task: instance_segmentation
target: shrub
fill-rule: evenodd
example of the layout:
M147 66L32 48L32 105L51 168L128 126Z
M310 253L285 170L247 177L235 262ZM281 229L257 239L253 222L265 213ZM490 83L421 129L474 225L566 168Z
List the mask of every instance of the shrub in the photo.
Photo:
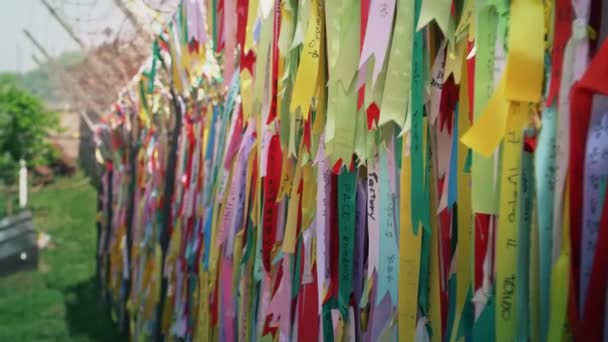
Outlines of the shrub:
M11 77L0 77L0 177L5 183L12 184L16 179L20 159L24 159L30 167L49 164L56 157L56 152L46 138L51 132L59 130L59 121L56 114L45 109L40 99L18 88Z

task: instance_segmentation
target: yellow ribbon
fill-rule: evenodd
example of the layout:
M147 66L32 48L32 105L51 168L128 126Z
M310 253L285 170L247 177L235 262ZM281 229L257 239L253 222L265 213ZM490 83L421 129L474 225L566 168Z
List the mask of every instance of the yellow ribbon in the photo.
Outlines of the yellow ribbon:
M311 19L309 21L304 44L300 56L301 61L297 71L295 84L294 86L290 108L290 112L295 113L299 107L305 120L308 119L310 103L315 91L315 87L317 83L319 64L321 53L322 31L324 31L324 17L323 2L316 0L312 0L311 7Z
M569 185L568 178L566 178L566 187L564 197L563 217L562 226L562 239L561 252L559 257L552 269L551 280L551 310L548 335L548 341L561 341L564 333L564 327L567 323L566 317L569 294L570 260L570 234L569 189Z
M418 229L418 234L414 233L412 222L411 203L408 196L401 195L400 210L399 262L398 303L399 304L398 317L398 322L399 336L401 340L414 341L416 334L416 330L418 306L418 294L422 230ZM411 181L411 159L409 141L407 135L403 140L403 151L402 166L400 176L400 194L410 194L412 186ZM424 120L424 127L426 132L426 117Z
M521 170L521 161L523 142L523 128L528 119L529 106L522 103L512 103L508 117L506 137L503 143L501 175L500 180L500 191L496 254L496 335L497 341L513 341L516 336L517 327L516 306L516 292L517 274L516 269L518 236L519 212L518 198L520 190Z
M439 227L437 219L437 215L432 214L430 219L432 236L431 237L430 267L429 290L429 316L431 329L433 333L431 337L431 342L442 342L442 336L441 332L442 326L441 303L440 295L441 289L441 279L439 263ZM430 175L430 183L432 187L430 193L431 209L431 213L435 213L438 203L436 185L435 165L431 162Z
M507 115L509 111L509 101L538 103L540 99L544 66L544 30L543 26L525 24L532 22L542 22L544 17L543 3L539 0L514 0L511 5L511 12L509 38L509 52L506 70L496 90L490 99L485 109L476 123L461 139L463 143L488 158L495 151L505 134Z
M258 10L259 0L249 0L248 11L246 37L244 51L247 51L251 49L255 49L256 45L254 43L254 34L255 22L258 16ZM208 18L207 22L209 23L212 21ZM211 15L212 11L209 11L208 15ZM212 3L210 0L208 3Z
M519 191L522 142L522 130L534 108L527 104L539 102L541 93L543 70L544 29L542 25L529 25L525 23L542 22L544 17L543 3L539 0L514 0L511 4L508 60L506 69L498 87L478 121L461 139L463 143L485 156L491 155L504 137L500 186L499 221L496 254L496 337L498 341L511 341L515 339L517 317L515 308L517 244L517 232L519 216L518 195Z
M291 192L289 200L285 230L282 248L283 252L293 254L295 253L297 220L299 203L302 195L298 193L299 184L302 177L302 171L303 167L300 166L298 161L295 167L296 167L294 180L291 184ZM300 159L303 155L302 150L303 142L300 145L300 154L299 152Z

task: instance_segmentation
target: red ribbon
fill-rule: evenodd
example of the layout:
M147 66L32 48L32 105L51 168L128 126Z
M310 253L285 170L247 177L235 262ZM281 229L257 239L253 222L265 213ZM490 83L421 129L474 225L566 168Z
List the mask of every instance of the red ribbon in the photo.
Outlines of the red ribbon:
M217 54L221 53L224 49L225 44L224 33L225 28L224 27L225 16L224 15L224 0L218 0L217 7L217 17L216 15L217 23L216 21L217 29L217 33L218 37L215 37L217 42L216 47L216 52Z
M237 46L239 46L242 53L244 50L244 46L246 37L247 25L248 24L247 19L248 10L249 2L248 0L238 0L237 3ZM249 23L253 28L253 23Z
M316 263L313 266L312 270L313 282L303 285L303 289L300 295L299 301L298 330L298 341L314 341L318 340L319 334L318 297ZM304 258L301 258L302 261L301 268L303 270Z
M569 300L569 312L570 324L575 335L583 340L601 340L593 338L601 335L603 315L600 321L594 317L589 317L589 313L602 312L603 308L597 308L598 305L605 306L604 300L600 302L598 298L604 298L606 273L608 269L608 261L602 251L606 245L601 242L600 238L606 239L605 232L598 239L598 246L594 261L592 279L598 279L599 284L591 285L587 294L588 301L584 317L579 321L577 309L578 287L577 287L580 271L580 252L582 217L583 187L586 141L589 125L592 102L594 94L608 95L608 84L605 80L608 75L608 43L605 41L580 80L575 83L571 91L570 122L571 126L570 137L570 158L569 162L570 172L570 216L571 238L571 292ZM600 231L604 231L604 227L608 222L605 205Z
M593 267L588 289L588 294L585 307L583 323L585 328L581 330L583 341L601 341L604 317L606 287L608 275L606 268L608 265L608 239L608 196L607 192L604 199L603 214L600 224L596 250L594 258Z
M454 109L459 98L459 87L454 80L453 75L450 75L447 79L442 86L442 90L441 95L439 111L439 126L441 130L447 128L448 133L452 134L453 118Z
M271 291L271 298L275 296L280 285L282 279L284 275L283 264L281 261L278 266L278 270L276 274L276 277L271 280L273 283L273 287ZM277 327L271 327L270 324L274 318L274 314L267 314L262 334L262 336L269 335L276 336L278 329ZM290 274L285 275L290 277Z
M281 20L280 11L280 1L276 1L275 3L273 32L272 49L272 83L271 88L272 98L270 112L268 118L267 124L269 124L274 120L277 115L278 72L279 60L278 40L280 31Z
M468 113L469 121L472 122L474 121L473 115L474 111L474 91L475 67L476 59L475 54L473 57L467 60L466 64L467 70L466 69L467 75L467 83L469 111ZM468 42L467 47L468 54L472 50L474 45L473 42Z
M558 100L559 90L562 74L563 60L564 50L572 32L572 26L573 12L571 2L570 0L557 0L556 3L555 21L554 26L555 26L551 64L551 78L546 102L546 106L549 106L553 103L554 99Z
M262 256L264 268L266 272L270 273L271 269L271 257L272 250L276 241L276 234L278 211L278 205L276 201L279 189L281 175L282 155L279 135L275 134L272 138L269 147L267 166L267 172L264 178L264 190L263 237Z
M372 130L374 123L378 122L380 115L380 110L378 106L377 106L375 102L373 102L373 103L369 105L366 111L367 116L367 120L368 130ZM362 87L363 91L364 93L364 87Z
M240 58L240 64L241 70L248 70L250 74L253 74L253 72L256 60L256 55L254 51L250 50L246 53L241 53Z

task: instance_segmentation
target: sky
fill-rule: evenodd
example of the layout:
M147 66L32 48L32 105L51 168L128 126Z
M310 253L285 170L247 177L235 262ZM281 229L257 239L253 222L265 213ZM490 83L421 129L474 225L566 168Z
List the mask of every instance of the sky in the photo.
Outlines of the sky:
M78 46L73 41L68 34L52 16L40 0L0 0L0 37L5 46L0 50L0 72L27 72L37 67L31 56L35 54L40 60L44 60L43 56L24 35L23 29L29 30L32 34L43 46L51 56L58 57L62 52L77 50ZM127 23L125 26L125 14L115 5L114 0L46 0L89 48L111 39L104 33L106 28L110 28L112 33L111 38L115 37L115 33L123 29L126 35L133 31ZM153 8L162 8L163 13L172 13L177 5L178 0L121 0L129 6L135 13L145 13L138 10L144 3Z
M24 72L34 69L36 65L32 58L33 53L40 59L44 60L43 56L24 35L23 29L29 30L51 55L55 57L66 51L78 49L77 45L72 41L70 37L49 13L40 0L0 0L2 11L0 11L0 32L4 46L0 54L0 72ZM108 40L102 31L109 26L115 32L124 20L122 12L114 5L113 0L47 0L73 29L81 39L90 46Z

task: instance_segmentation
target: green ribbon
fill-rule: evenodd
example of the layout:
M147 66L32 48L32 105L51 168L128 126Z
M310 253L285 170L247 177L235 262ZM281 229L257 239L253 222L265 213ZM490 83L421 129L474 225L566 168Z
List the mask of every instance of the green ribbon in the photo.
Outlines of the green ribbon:
M460 322L457 333L457 340L461 340L464 336L466 340L470 340L470 336L473 328L474 322L474 305L472 301L472 287L469 288L463 309L461 315Z
M147 101L145 94L143 82L144 81L140 79L139 83L139 87L138 87L140 95L139 93L139 95L141 99L143 107L144 107L143 109L148 113L150 113L149 107Z
M403 136L401 135L402 136L397 136L395 139L395 158L396 166L397 170L401 170L402 166L402 158L403 152L402 154L403 148Z
M181 33L182 33L180 37L179 37L182 43L187 43L187 22L185 19L185 13L182 0L180 3L177 9L177 21L179 30L178 31L178 36L180 32Z
M348 308L353 285L353 266L354 250L355 228L356 181L357 175L356 170L351 171L346 168L338 177L338 194L339 234L340 238L339 245L339 288L338 299L339 309L345 321L348 320Z
M518 336L518 341L528 341L529 333L528 306L529 308L529 276L530 254L530 236L534 198L534 157L532 153L523 151L522 156L521 190L519 194L520 198L519 202L520 208L518 236L517 271L516 295Z
M476 50L474 104L474 121L478 120L483 112L493 92L495 47L497 36L496 32L498 20L498 14L495 7L487 4L478 11L476 42ZM473 157L474 162L471 167L472 172L471 176L472 182L471 192L472 198L472 208L475 213L493 214L497 214L497 197L490 184L494 184L494 157L486 157L473 151Z
M494 294L491 294L481 314L475 323L473 329L473 341L478 341L491 342L495 341L495 320L494 316L495 310L495 299Z
M468 148L465 161L464 168L463 172L469 174L471 173L472 157L472 150Z
M333 324L331 310L336 308L337 304L333 298L328 301L322 305L322 330L324 341L334 341L333 330Z
M294 260L294 264L293 267L294 271L292 283L292 295L291 293L293 299L297 298L300 291L301 283L301 263L303 256L303 243L302 234L300 234L297 240L296 245L297 246L296 253Z
M423 226L421 246L420 273L419 281L418 304L423 314L425 315L429 312L430 264L430 253L433 233L430 228L430 185L431 149L431 145L427 143L426 147L425 179L423 193L423 207L422 220Z
M448 283L448 309L446 327L445 341L449 341L450 336L452 336L452 331L454 328L455 315L456 307L456 300L457 284L456 275L452 274L449 278ZM478 341L483 341L482 339Z
M254 232L257 228L253 226L253 222L249 219L248 218L246 241L245 250L241 258L240 264L243 265L247 263L253 254L253 248L255 245L255 237Z
M415 235L418 233L418 227L423 218L424 189L423 181L424 177L423 148L423 122L424 110L423 105L424 69L424 33L422 30L414 33L414 43L412 55L412 74L411 93L412 105L411 138L411 182L412 186L411 199L412 224ZM416 24L420 15L421 5L421 0L415 0L415 16L414 25Z
M157 38L155 39L153 44L152 53L152 62L150 70L147 72L144 71L143 74L148 78L148 82L146 92L149 94L153 92L156 73L157 61L162 60L160 56L160 49Z

